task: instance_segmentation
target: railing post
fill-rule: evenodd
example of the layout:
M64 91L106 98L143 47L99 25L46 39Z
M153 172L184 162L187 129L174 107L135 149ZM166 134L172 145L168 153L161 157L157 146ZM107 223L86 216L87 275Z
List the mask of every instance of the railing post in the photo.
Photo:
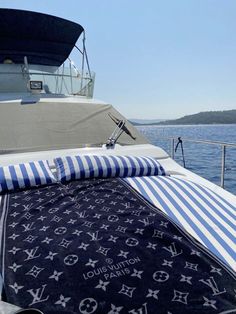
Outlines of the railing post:
M223 189L224 188L225 178L225 169L226 153L226 149L227 147L236 148L236 143L231 143L216 141L212 141L208 140L208 141L201 140L183 139L188 142L199 143L207 144L216 145L219 147L221 147L221 168L220 181L218 184L219 187L220 185ZM170 137L158 137L161 139L169 140L170 142L171 143L166 145L170 145L170 156L173 160L175 157L175 149L176 151L175 144L175 138L177 142L177 140L176 138ZM183 158L183 162L185 163L183 151L182 150Z
M221 166L221 180L220 185L223 189L224 187L224 182L225 166L225 160L226 150L226 146L224 145L222 145L222 151Z
M174 159L174 138L172 138L171 141L171 158Z

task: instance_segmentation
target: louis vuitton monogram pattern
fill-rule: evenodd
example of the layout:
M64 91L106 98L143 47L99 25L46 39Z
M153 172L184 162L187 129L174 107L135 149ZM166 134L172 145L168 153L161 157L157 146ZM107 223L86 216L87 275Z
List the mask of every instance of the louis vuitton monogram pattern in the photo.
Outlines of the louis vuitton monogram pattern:
M71 182L66 185L54 185L13 193L6 197L8 206L1 206L5 215L3 255L5 260L2 266L4 273L4 294L7 301L26 308L33 307L41 309L44 313L121 314L152 314L161 313L165 314L192 313L218 313L235 308L235 278L228 270L199 245L181 231L161 213L142 200L119 179L96 179Z

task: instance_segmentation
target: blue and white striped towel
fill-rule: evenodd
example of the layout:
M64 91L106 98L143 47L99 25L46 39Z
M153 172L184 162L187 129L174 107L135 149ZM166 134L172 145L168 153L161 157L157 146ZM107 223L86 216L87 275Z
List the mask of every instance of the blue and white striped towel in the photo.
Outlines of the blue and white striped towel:
M230 266L236 271L236 203L232 204L209 189L200 185L187 180L170 177L160 177L125 178L125 181L141 194L145 198L175 221L178 225L182 227L191 235L205 246L220 259Z

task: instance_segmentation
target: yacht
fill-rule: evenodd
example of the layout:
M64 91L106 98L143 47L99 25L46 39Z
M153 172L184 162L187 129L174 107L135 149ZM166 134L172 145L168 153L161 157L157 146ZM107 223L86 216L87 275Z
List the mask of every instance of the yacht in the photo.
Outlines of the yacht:
M80 24L42 13L11 9L0 9L0 228L0 248L1 292L0 313L43 313L122 314L191 313L234 313L236 306L236 248L235 234L236 196L179 165L162 149L149 143L128 120L110 104L93 98L95 75L90 68L85 41L85 30ZM78 67L70 57L78 54L82 66Z

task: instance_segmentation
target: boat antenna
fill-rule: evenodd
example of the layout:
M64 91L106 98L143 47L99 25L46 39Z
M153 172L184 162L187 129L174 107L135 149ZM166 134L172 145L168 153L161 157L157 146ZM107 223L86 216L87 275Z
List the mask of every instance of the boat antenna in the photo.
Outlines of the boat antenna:
M88 57L85 43L86 40L85 31L83 31L83 50L81 50L76 44L75 47L82 55L82 71L83 73L84 65L84 59L85 57L87 68L88 68L88 72L91 79L92 78L91 73Z

